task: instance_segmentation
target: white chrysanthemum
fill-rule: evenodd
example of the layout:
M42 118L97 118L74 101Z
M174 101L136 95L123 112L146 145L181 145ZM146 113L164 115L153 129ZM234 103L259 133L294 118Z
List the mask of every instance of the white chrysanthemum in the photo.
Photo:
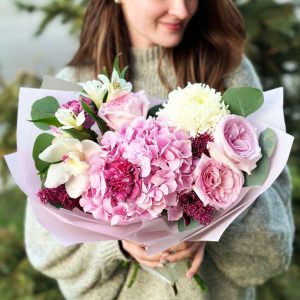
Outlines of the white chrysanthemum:
M163 118L169 125L174 126L190 133L190 135L194 136L201 133L207 132L212 133L221 118L229 113L225 104L221 100L221 93L215 91L207 85L198 83L194 84L189 83L184 89L179 88L169 93L168 102L162 105L164 108L157 113L158 116Z

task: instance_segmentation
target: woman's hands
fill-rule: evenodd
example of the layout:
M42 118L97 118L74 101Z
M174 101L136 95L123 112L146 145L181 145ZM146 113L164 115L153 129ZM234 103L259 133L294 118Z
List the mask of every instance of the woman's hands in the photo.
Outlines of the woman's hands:
M127 252L141 264L151 268L162 267L164 262L177 262L189 258L191 259L191 266L186 274L187 278L191 279L196 273L200 267L203 260L205 246L205 242L183 242L160 253L155 255L149 256L146 251L144 246L127 241L122 241L122 245L125 251Z
M177 262L185 259L190 258L191 262L191 265L189 269L186 274L186 278L190 279L196 274L200 267L203 260L205 247L205 242L183 242L167 250L171 254L163 258L169 262Z

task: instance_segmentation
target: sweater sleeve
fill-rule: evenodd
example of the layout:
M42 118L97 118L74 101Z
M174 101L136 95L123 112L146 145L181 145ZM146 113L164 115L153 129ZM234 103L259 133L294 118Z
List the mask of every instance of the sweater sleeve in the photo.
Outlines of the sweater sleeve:
M57 280L61 290L67 299L78 299L91 292L93 289L101 287L103 292L107 295L110 293L117 293L117 289L121 286L125 275L125 269L119 273L115 271L120 268L122 261L128 261L122 252L119 247L118 241L108 241L93 243L86 243L65 247L55 240L37 221L31 208L30 203L28 203L25 219L25 242L27 255L32 265L38 270L44 274ZM65 68L58 74L60 78L72 81L77 81L75 70L71 68ZM110 291L105 290L110 289Z
M268 190L258 197L252 206L233 223L228 228L224 233L219 242L207 244L207 253L221 272L237 285L244 287L262 284L269 278L287 270L291 259L293 247L292 246L294 234L294 226L291 208L291 182L287 167L286 167L278 178ZM249 86L261 88L261 85L252 65L248 59L244 57L242 62L238 69L227 78L227 86Z

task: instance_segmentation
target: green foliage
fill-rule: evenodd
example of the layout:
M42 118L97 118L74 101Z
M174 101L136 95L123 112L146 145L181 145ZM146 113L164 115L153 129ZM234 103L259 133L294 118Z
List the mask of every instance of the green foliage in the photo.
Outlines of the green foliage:
M163 109L163 105L161 104L159 105L153 106L153 107L149 109L147 116L147 117L152 116L152 117L156 117L156 113L161 109Z
M264 152L268 158L270 158L275 149L276 143L276 138L275 134L273 130L269 128L267 128L260 134L259 139L259 144L262 150L262 152Z
M252 172L250 175L246 174L245 175L245 182L244 186L248 187L251 186L259 186L263 184L266 179L268 175L269 169L269 160L267 156L263 153L262 154L262 158L257 162L257 166Z
M16 133L17 111L18 99L19 91L20 87L36 87L40 86L41 82L40 78L36 76L26 73L20 73L13 82L7 83L0 77L0 123L1 128L0 143L0 159L6 154L14 152L16 148ZM0 175L4 181L7 179L8 174L6 164L2 158L0 161Z
M181 218L178 223L178 231L181 232L195 228L201 226L196 220L192 219L190 221L189 225L186 226L185 222L183 218Z
M88 1L89 0L50 0L47 4L41 5L36 5L33 0L29 4L24 2L26 0L18 0L14 2L18 8L22 11L26 11L30 13L34 13L39 12L43 14L43 18L36 32L37 36L42 34L50 23L56 18L61 17L62 24L67 24L67 23L71 25L71 33L76 34L78 33L81 27L84 13L84 9Z
M2 300L28 299L29 300L62 300L63 298L58 290L57 285L55 281L44 276L39 272L33 269L28 260L26 254L23 239L23 226L25 210L25 195L17 188L1 191L0 196L0 258L0 294Z
M99 117L90 107L88 104L87 104L82 100L81 99L81 104L84 110L97 124L102 134L103 134L110 129L109 128L104 120Z
M263 93L259 90L255 88L245 87L240 87L236 88L232 87L225 91L222 97L222 99L227 106L228 104L228 108L232 114L246 117L252 113L258 110L262 105L264 101Z
M46 133L41 133L36 139L33 148L32 155L35 162L35 166L38 171L42 174L46 172L50 165L50 163L43 161L40 159L39 158L40 153L42 153L45 149L51 145L54 138L54 136L50 134Z
M294 257L290 268L288 272L278 277L269 280L268 283L259 288L257 298L263 300L274 300L278 299L287 300L299 299L300 291L299 285L300 275L300 236L299 232L300 226L300 167L298 154L300 146L300 103L299 99L300 91L300 22L295 13L295 8L300 9L300 5L299 1L287 1L283 4L276 3L275 0L237 1L245 20L247 36L247 53L254 65L259 75L265 91L282 85L285 89L285 118L288 132L295 136L295 139L289 163L294 187L293 196L294 217L296 225L296 235L294 245Z
M89 140L93 140L95 143L97 140L97 136L94 131L86 129L85 131L80 131L72 128L70 129L64 129L63 131L70 135L74 138L79 140L80 141L87 139Z
M57 120L55 116L55 112L59 109L60 106L57 100L53 97L48 96L38 100L34 102L32 106L31 113L32 122L34 122L36 126L42 130L47 130L49 129L49 125L52 125L59 126L60 124Z
M259 137L259 145L261 149L262 155L261 159L257 162L257 167L252 171L250 175L246 174L245 175L245 182L244 186L256 186L263 185L268 175L269 171L270 163L269 165L269 160L275 148L276 144L276 138L275 134L273 130L269 128L268 128L261 132L261 133Z
M237 3L241 2L239 7L245 19L247 37L247 53L251 60L253 62L263 84L264 90L268 90L277 87L281 86L285 87L285 115L288 131L296 137L295 145L292 152L296 152L299 148L300 128L299 116L300 106L299 96L300 92L300 22L295 13L295 8L300 9L300 5L299 1L287 1L283 4L276 3L275 0L259 0L257 1L236 1Z

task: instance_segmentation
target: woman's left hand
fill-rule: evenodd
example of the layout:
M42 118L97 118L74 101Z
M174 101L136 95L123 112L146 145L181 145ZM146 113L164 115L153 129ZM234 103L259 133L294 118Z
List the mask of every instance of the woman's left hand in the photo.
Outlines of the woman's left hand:
M183 242L173 247L168 249L167 252L171 254L164 256L163 255L163 259L169 262L177 262L183 260L187 258L190 258L192 262L190 267L186 274L186 278L190 279L196 274L200 267L203 260L205 246L205 242Z

